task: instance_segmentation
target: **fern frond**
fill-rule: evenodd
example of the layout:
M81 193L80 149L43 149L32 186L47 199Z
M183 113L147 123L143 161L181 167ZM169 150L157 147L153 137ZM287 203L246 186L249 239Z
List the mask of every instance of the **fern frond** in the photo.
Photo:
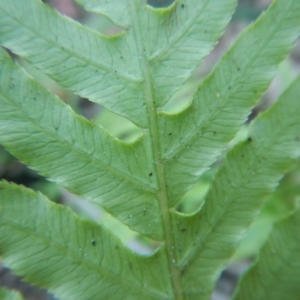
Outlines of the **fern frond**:
M55 204L49 201L42 195L31 190L1 181L0 186L1 209L0 214L0 223L1 229L0 233L1 255L4 263L10 266L18 274L22 275L24 279L52 291L61 299L79 299L84 300L101 298L108 299L116 299L117 295L124 295L124 299L170 299L171 287L168 281L167 265L162 255L162 251L158 251L151 257L141 257L127 249L123 245L114 235L98 225L78 218L70 209Z
M300 214L298 209L293 215L279 222L275 225L271 234L266 244L260 252L260 254L256 262L241 280L236 295L232 298L235 300L250 300L254 299L257 300L270 299L279 300L284 299L289 300L293 300L298 298L300 294L299 277L300 279L300 235L298 229L300 226Z
M0 43L69 90L101 105L138 126L142 134L136 141L125 143L111 135L101 127L77 114L57 97L36 82L1 48L0 53L0 141L6 149L27 165L81 197L98 204L119 221L138 233L159 242L161 246L152 256L142 257L130 251L109 231L98 224L82 220L65 208L50 202L40 194L5 182L0 184L0 252L6 264L27 280L49 289L62 300L85 299L177 299L209 299L218 276L237 247L241 238L280 179L299 156L300 77L290 86L275 105L256 119L251 126L249 139L230 151L214 180L202 209L189 216L176 212L176 205L207 169L213 164L245 122L251 110L275 76L278 64L288 55L299 33L300 25L300 2L293 0L275 0L268 10L244 31L198 88L189 106L184 110L171 114L164 111L166 105L175 93L184 87L185 82L218 40L230 18L236 4L236 0L177 0L168 7L154 8L139 0L104 1L96 0L77 0L85 9L105 16L122 29L121 33L108 37L57 13L39 0L0 0Z
M298 1L275 1L268 10L254 23L247 28L220 61L212 72L199 88L190 107L180 114L170 116L163 113L159 115L159 126L161 130L160 138L163 156L166 160L167 183L169 187L170 206L174 206L180 199L193 185L199 177L217 158L245 121L251 110L264 91L265 91L276 74L277 66L289 52L299 32L300 9Z
M300 93L300 76L281 97L275 105L256 119L251 126L249 139L231 150L218 173L207 196L204 206L196 215L184 217L177 213L173 213L173 226L176 238L177 259L179 266L184 273L183 280L184 289L188 298L197 295L204 295L197 299L206 299L211 292L213 287L210 283L215 282L221 272L226 266L229 259L237 247L247 228L258 213L264 203L264 199L275 189L282 176L296 161L300 154L300 141L299 137L300 127L299 117L300 109L299 97ZM200 277L203 284L196 286Z
M23 162L29 165L45 176L67 188L72 192L96 203L101 203L105 209L136 230L155 239L162 239L161 221L156 217L159 213L159 208L156 200L157 182L148 174L154 169L152 160L145 160L145 155L151 159L152 154L147 140L143 138L133 144L128 145L114 138L98 126L75 114L70 108L44 88L37 84L16 66L12 59L0 48L0 81L1 109L0 114L1 142L17 157L22 157Z

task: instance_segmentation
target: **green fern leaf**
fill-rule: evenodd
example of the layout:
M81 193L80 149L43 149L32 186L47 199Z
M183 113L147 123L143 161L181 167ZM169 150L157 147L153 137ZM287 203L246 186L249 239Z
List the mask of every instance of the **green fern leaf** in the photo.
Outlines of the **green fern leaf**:
M275 189L282 175L293 165L300 154L300 142L299 138L300 126L297 115L300 111L299 97L300 93L300 76L293 84L273 107L259 116L251 126L249 139L236 147L230 152L213 183L205 204L196 215L184 217L177 213L173 213L173 224L176 229L174 233L177 238L176 244L178 264L184 274L183 279L184 289L188 295L203 295L203 299L207 299L208 295L212 292L213 285L208 283L214 283L234 252L246 229L258 213L264 203L264 199ZM197 286L198 277L207 284ZM276 125L280 122L280 126Z
M165 167L168 174L167 183L169 187L169 197L174 205L207 168L212 164L246 119L251 109L262 94L267 88L271 80L275 75L277 65L291 48L292 42L298 34L294 29L299 27L299 7L295 1L284 2L280 1L275 1L268 11L245 30L228 52L224 56L212 72L199 88L195 95L194 100L188 109L177 116L162 115L159 126L162 130L161 143L164 154L168 159ZM175 132L170 136L165 136L170 132ZM289 21L285 20L288 14L290 17ZM293 9L294 14L290 14Z
M300 237L298 229L300 226L300 214L299 209L293 215L277 223L274 228L268 241L261 251L259 258L250 270L245 274L240 283L238 291L233 299L252 300L268 299L281 300L279 299L293 300L298 298L300 294L300 288L298 280L300 276Z
M42 195L30 190L3 182L0 183L1 205L0 217L1 231L0 239L1 247L1 254L4 259L4 263L10 266L19 274L26 274L24 279L50 289L61 299L97 299L98 296L105 299L114 299L117 293L127 295L132 299L165 299L170 298L170 284L167 280L167 262L163 260L162 251L158 251L152 258L142 258L124 247L120 241L109 232L95 224L81 220L72 212L68 209L50 202ZM138 278L144 278L146 285Z
M212 184L204 205L200 211L188 216L176 211L176 205L207 169L212 165L244 123L251 110L275 76L277 66L290 51L299 33L300 25L300 1L275 0L268 10L246 29L197 89L189 106L180 112L171 114L165 111L165 106L176 92L182 89L187 79L215 44L229 20L236 4L236 0L196 0L176 1L166 8L155 8L137 0L119 1L77 0L85 9L105 16L121 28L122 32L113 36L106 36L55 12L39 0L13 1L0 0L0 43L66 88L128 119L143 131L143 135L130 144L121 141L96 124L78 115L57 97L30 78L4 50L0 48L0 142L16 157L41 174L83 198L99 205L129 228L160 243L159 249L152 256L144 257L130 251L109 231L98 224L82 220L67 209L51 203L41 194L4 182L0 184L0 253L5 263L28 281L47 288L62 300L115 299L209 299L219 274L225 267L247 228L261 209L266 196L270 195L283 175L300 155L299 138L300 126L298 119L299 113L300 78L296 79L273 107L255 120L251 126L249 140L237 146L229 153Z
M155 200L156 181L148 179L149 170L152 170L152 161L144 162L144 156L151 158L148 141L142 140L137 142L133 145L128 145L110 136L100 128L83 118L77 115L67 106L24 74L2 50L0 51L1 75L10 74L9 77L1 77L1 83L7 87L3 98L1 112L3 124L1 141L17 158L21 155L24 162L30 165L44 175L54 180L75 193L97 202L101 202L106 209L137 230L156 239L162 239L161 223L156 217L159 213L159 208ZM34 136L35 143L25 143L26 136L30 141ZM130 218L132 216L144 216L144 219ZM20 92L28 96L25 98L18 97ZM50 112L50 114L44 114L44 110ZM148 214L143 214L145 209ZM41 152L44 155L36 155ZM118 155L112 157L113 153Z

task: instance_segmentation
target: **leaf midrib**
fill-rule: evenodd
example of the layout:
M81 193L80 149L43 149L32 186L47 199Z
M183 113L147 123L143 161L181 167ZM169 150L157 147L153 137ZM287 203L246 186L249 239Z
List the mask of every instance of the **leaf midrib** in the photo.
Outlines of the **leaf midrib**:
M165 164L161 157L161 150L159 135L159 131L157 119L157 113L153 91L153 87L148 59L144 51L142 35L140 30L141 26L138 14L136 0L130 0L130 11L132 22L132 29L135 37L137 50L139 54L140 67L144 78L144 93L146 97L146 106L148 115L149 133L150 139L152 143L152 149L155 161L154 163L158 180L159 192L158 190L157 195L159 202L162 222L163 226L165 241L165 252L168 264L175 300L183 300L181 283L179 270L176 265L175 250L174 252L175 245L173 237L170 215L168 204L168 197L166 183Z

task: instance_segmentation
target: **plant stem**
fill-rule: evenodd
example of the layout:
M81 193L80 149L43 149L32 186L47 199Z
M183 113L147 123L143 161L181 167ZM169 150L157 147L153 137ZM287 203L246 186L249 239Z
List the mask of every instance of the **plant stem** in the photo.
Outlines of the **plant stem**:
M175 246L173 237L169 206L168 205L168 198L164 162L161 157L160 144L159 131L157 119L157 112L156 110L153 92L153 87L148 64L146 54L143 48L142 38L140 30L140 24L137 12L137 5L134 0L130 0L130 5L132 16L134 34L136 39L140 62L144 77L144 91L146 98L146 105L148 114L149 132L152 142L152 149L155 161L155 165L159 188L157 195L159 201L162 221L163 222L165 241L165 249L168 262L175 300L183 300L180 276L180 271L177 266L174 248Z

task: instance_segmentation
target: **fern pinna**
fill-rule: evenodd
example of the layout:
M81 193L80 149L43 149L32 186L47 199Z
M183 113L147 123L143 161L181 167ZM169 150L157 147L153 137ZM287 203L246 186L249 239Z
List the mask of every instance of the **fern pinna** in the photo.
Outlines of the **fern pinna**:
M3 47L0 52L0 142L12 154L39 173L79 196L100 206L130 229L159 243L160 247L151 255L143 256L130 250L108 229L96 223L81 219L68 209L49 201L40 193L5 182L0 183L0 253L4 263L27 281L46 288L60 299L209 299L217 279L237 247L244 233L262 207L264 200L274 189L283 175L293 164L299 155L300 77L293 83L273 106L254 121L249 130L249 139L236 146L229 152L213 181L203 206L192 214L184 214L178 211L177 204L214 162L246 121L249 114L276 74L277 66L290 51L298 35L300 27L300 2L296 0L275 0L267 11L244 31L196 90L188 106L178 112L166 112L166 106L177 91L181 90L193 71L209 53L220 37L236 6L236 0L177 0L167 7L154 8L143 0L76 0L78 4L88 11L105 16L122 29L118 34L107 36L65 17L38 0L0 0L0 44L77 95L84 97L127 119L140 128L143 134L133 142L124 142L114 137L100 126L80 116L56 96L32 79L9 55ZM268 286L273 282L267 274L257 284L251 276L245 276L235 296L238 300L240 295L255 284L266 293L259 298L254 294L249 299L283 299L276 295L268 298ZM299 262L287 267L281 255L271 257L286 276L299 277ZM299 280L284 283L295 300L299 292ZM299 224L299 212L282 225L290 229ZM299 242L287 252L300 260ZM288 229L280 230L274 239L285 240ZM264 267L265 273L274 276L268 264ZM290 239L299 241L299 236L294 230ZM286 252L282 244L278 251Z

